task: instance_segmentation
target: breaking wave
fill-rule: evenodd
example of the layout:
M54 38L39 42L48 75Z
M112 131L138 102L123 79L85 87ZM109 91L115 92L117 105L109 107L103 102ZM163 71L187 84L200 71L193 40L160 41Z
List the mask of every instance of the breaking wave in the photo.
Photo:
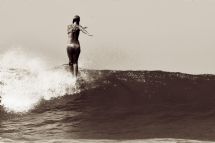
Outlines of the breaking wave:
M200 142L215 141L215 131L213 128L215 125L215 94L215 75L195 75L158 71L129 71L87 70L82 69L80 72L80 78L76 80L68 70L68 66L60 66L53 68L47 68L43 60L30 58L24 54L12 51L5 54L1 57L0 73L1 103L7 116L9 111L16 112L27 112L22 117L8 120L3 119L1 115L0 120L2 122L0 130L1 135L0 140L23 141L30 140L37 142L55 141L64 142L166 142Z
M42 59L30 57L20 50L12 50L14 51L9 51L3 55L0 59L1 62L0 67L0 88L1 104L7 111L20 112L25 112L31 109L42 99L49 100L54 97L62 96L66 94L72 94L80 91L76 87L76 79L72 76L70 72L64 68L55 68L49 69L46 64Z

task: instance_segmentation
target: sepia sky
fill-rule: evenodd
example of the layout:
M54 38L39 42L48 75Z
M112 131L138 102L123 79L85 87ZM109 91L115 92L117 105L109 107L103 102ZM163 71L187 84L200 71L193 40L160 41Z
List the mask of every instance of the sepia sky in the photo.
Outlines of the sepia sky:
M95 36L89 37L81 32L80 37L81 47L80 64L83 68L100 69L139 70L159 70L174 71L192 73L215 73L215 0L0 0L0 52L2 53L14 47L20 47L36 56L44 58L53 65L60 65L68 62L66 51L66 45L67 39L66 26L71 23L74 15L78 14L81 18L80 24L88 27L88 31Z

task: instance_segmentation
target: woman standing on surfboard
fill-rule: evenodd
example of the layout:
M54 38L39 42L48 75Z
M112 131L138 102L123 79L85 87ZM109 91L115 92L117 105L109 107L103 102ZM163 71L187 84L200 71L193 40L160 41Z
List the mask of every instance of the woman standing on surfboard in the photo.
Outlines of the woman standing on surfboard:
M78 60L80 52L80 46L79 39L78 41L80 31L84 32L82 33L89 35L87 36L92 36L86 30L87 27L83 27L79 24L80 22L80 18L77 14L73 19L73 24L69 25L68 24L67 31L68 35L67 52L69 60L69 63L70 69L72 73L75 77L77 77L78 71Z

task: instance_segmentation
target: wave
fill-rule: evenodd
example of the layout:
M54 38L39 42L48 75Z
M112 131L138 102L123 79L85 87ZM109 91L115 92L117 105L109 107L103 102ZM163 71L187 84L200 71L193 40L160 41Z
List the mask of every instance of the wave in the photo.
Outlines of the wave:
M135 107L140 106L141 108L146 107L144 110L156 111L158 112L162 109L169 109L169 111L181 109L179 110L202 112L209 109L213 110L215 98L214 94L215 92L214 86L215 82L215 75L194 75L179 73L175 73L159 71L130 71L86 70L82 69L80 72L81 76L78 81L73 77L69 71L67 66L61 66L47 70L41 70L38 72L31 72L25 69L1 69L0 88L1 86L1 103L7 111L21 112L25 112L30 110L35 107L40 100L50 100L62 96L68 95L91 96L92 103L95 97L95 101L101 100L102 101L108 101L104 104L110 104L113 106L129 106Z
M17 133L32 137L35 134L41 138L47 139L55 133L59 137L77 139L92 139L129 140L140 139L159 138L175 138L176 140L180 138L184 139L205 140L215 140L214 136L215 132L213 128L215 116L215 87L215 75L196 75L159 71L122 71L100 70L92 70L80 69L80 78L76 80L69 71L67 65L47 69L35 64L39 67L32 70L30 65L12 67L0 66L0 80L2 112L7 115L11 112L18 112L25 113L24 119L14 119L4 123L4 128L0 129L0 132L6 136ZM18 131L19 127L23 129L22 132ZM27 130L33 129L32 133Z
M214 132L211 126L214 126L215 112L215 97L214 95L215 75L192 75L180 73L175 73L159 71L109 71L81 70L89 77L94 78L93 82L86 83L84 80L80 82L79 87L82 91L71 95L70 94L47 101L41 102L37 107L32 110L33 113L40 114L48 112L70 112L76 116L66 117L62 120L60 122L64 124L74 123L73 128L78 128L77 134L75 130L71 136L75 137L78 136L84 139L130 139L155 138L178 138L204 140L215 140L214 136ZM95 79L98 75L100 78Z
M42 100L50 100L50 99L66 95L85 94L89 95L93 93L92 98L102 98L113 104L112 102L119 102L120 106L128 104L140 105L141 106L162 105L162 108L171 106L172 110L179 107L175 105L184 105L179 108L185 107L187 112L189 110L202 111L209 108L213 109L213 105L215 99L213 86L215 81L215 75L195 75L158 71L133 71L83 70L80 71L80 80L78 81L72 76L68 69L68 66L60 66L53 68L47 68L42 60L37 58L36 59L24 56L23 52L10 51L1 57L0 72L0 89L1 104L7 111L20 112L25 112L33 109L38 102Z

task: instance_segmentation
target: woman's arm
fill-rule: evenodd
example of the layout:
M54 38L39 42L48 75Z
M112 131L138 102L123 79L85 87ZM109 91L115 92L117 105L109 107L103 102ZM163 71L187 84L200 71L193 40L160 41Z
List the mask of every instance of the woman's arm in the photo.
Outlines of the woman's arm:
M80 25L79 24L79 29L85 34L89 36L94 36L92 35L85 29L88 27L83 27Z

